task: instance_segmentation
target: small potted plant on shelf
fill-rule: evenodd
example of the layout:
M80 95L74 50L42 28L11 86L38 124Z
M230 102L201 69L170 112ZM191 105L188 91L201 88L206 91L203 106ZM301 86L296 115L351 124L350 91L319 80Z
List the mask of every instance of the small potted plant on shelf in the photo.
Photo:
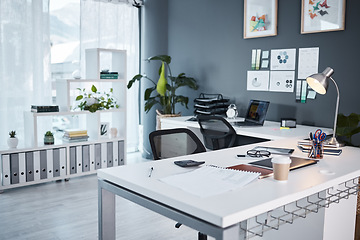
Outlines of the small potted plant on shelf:
M46 145L50 145L54 144L54 137L52 132L51 131L47 131L45 134L44 139L44 144Z
M16 148L18 144L18 138L16 136L16 131L10 131L9 134L10 137L9 138L7 141L9 148Z

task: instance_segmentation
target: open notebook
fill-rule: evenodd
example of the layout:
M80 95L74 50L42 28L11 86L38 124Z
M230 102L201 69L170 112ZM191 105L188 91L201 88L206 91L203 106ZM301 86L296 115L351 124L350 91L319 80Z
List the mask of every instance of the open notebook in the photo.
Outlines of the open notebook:
M202 198L211 196L223 193L240 188L251 182L259 177L260 173L241 171L230 169L223 168L210 165L206 165L199 168L195 170L180 174L173 175L159 179L161 181L168 184L181 189L187 192Z

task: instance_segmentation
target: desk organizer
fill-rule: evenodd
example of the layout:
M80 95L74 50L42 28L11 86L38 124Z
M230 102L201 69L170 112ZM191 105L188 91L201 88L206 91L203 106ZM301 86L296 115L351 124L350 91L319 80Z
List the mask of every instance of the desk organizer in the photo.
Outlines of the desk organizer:
M194 104L195 112L194 110L195 115L210 115L219 114L219 115L223 114L227 111L229 99L222 96L222 94L209 94L201 93L198 98L194 99L195 105Z
M291 225L296 218L305 218L310 213L317 213L322 208L327 208L334 203L338 203L342 199L348 199L350 195L357 195L360 186L358 177L338 185L337 189L329 188L321 192L306 197L278 208L268 211L267 213L261 214L252 218L247 220L247 227L242 227L240 228L246 232L246 240L256 236L263 237L265 232L273 229L278 230L280 226L287 223Z

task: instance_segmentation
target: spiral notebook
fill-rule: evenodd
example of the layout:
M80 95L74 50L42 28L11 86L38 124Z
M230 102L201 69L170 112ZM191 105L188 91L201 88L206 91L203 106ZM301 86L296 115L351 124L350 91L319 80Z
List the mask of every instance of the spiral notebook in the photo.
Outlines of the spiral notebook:
M173 175L159 179L161 181L175 187L182 189L182 190L202 198L208 197L224 193L228 191L235 190L242 187L255 180L259 177L261 173L257 172L240 171L233 169L223 168L211 165L207 165L199 168L195 170L184 173Z

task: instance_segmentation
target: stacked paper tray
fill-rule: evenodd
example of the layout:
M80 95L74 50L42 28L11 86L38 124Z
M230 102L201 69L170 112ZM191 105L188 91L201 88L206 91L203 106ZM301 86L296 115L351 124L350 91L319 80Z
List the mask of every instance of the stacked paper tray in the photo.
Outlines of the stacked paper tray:
M218 115L225 114L229 105L229 103L228 105L229 99L225 98L220 94L209 94L201 93L199 97L194 100L195 104L194 106L195 108L195 112L194 110L195 115L213 115L217 114Z

